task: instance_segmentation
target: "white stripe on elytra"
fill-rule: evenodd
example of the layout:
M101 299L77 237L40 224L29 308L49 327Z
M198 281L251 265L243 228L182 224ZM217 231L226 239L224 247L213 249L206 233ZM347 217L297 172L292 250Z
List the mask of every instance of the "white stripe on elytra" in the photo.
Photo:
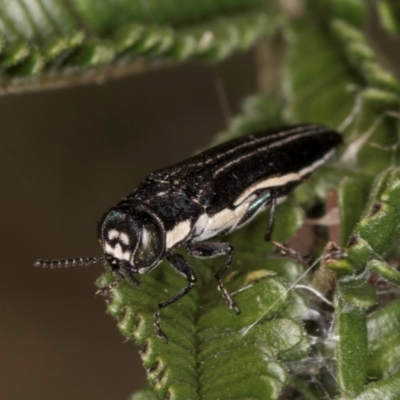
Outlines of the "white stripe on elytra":
M191 222L188 220L178 223L170 232L169 230L166 234L166 245L167 249L169 249L186 238L189 234L191 230Z
M255 137L252 134L247 137L253 139L244 142L226 151L219 155L214 156L211 161L219 160L217 159L221 158L225 158L230 155L235 153L239 150L246 149L255 145L259 147L267 147L263 144L266 142L268 147L273 141L275 141L291 135L295 133L306 133L304 132L315 134L319 133L322 129L320 127L313 125L303 125L305 126L300 126L281 131L274 134L269 135L265 136ZM312 132L311 129L315 129Z
M227 230L232 230L239 222L245 214L253 198L250 198L233 210L232 209L226 208L211 216L204 214L197 220L194 229L194 237L193 241L196 242L202 241L215 236L221 232Z
M270 149L281 146L302 137L312 136L316 134L312 130L312 132L305 133L303 132L299 134L287 137L277 142L271 143L266 144L268 145L258 147L252 151L241 156L236 158L230 162L225 164L214 172L213 177L216 178L221 172L235 164L239 163L248 158L253 157L255 153L259 153L265 150Z
M254 214L239 226L239 224L249 207L255 199L255 196L250 196L247 200L241 204L235 209L225 209L211 216L205 213L197 220L194 227L193 242L200 242L216 236L222 232L226 232L227 233L250 222L256 215L266 209L267 204L262 205ZM286 198L285 197L282 197L277 200L278 205Z
M316 169L318 167L323 164L335 153L335 149L333 149L327 153L320 159L316 161L308 167L304 168L305 169L300 170L299 175L302 177L310 173Z
M293 182L299 181L303 177L315 170L318 166L322 165L335 151L334 149L327 153L320 159L316 161L308 167L304 168L297 173L291 173L278 177L271 178L261 181L255 183L249 187L234 201L233 205L236 206L240 204L245 200L255 191L261 189L267 189L269 188L283 186L288 183Z
M269 189L267 188L282 186L290 182L295 182L301 180L301 176L297 173L291 173L279 177L271 178L261 181L257 182L249 187L234 201L233 205L236 206L240 204L250 196L254 192L260 189Z

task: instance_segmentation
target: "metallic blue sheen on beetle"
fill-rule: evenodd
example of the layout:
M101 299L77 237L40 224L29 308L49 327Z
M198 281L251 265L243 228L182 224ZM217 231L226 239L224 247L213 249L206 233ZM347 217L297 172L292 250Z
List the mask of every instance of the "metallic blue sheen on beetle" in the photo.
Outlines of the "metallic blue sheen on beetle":
M155 333L166 342L167 337L161 328L160 310L180 299L192 289L196 281L196 273L183 256L174 253L175 249L182 248L195 257L208 258L225 255L225 262L215 275L220 290L229 307L239 313L239 308L224 287L221 278L231 264L233 256L233 248L228 242L210 242L206 240L229 233L243 226L263 210L270 208L265 240L270 240L275 218L276 204L307 178L334 153L336 146L342 143L342 136L335 131L322 126L309 124L281 128L252 134L235 139L209 149L178 164L152 173L130 194L106 212L98 224L98 237L104 256L54 260L37 260L35 266L65 266L90 263L105 260L116 275L125 279L133 285L138 285L137 274L144 274L155 268L165 258L176 271L186 277L187 285L173 297L159 304L155 316Z

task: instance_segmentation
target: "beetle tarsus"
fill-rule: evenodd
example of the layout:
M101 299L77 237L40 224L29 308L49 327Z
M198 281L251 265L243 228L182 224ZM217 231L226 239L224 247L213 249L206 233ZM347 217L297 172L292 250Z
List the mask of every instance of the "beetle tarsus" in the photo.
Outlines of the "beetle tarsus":
M161 328L161 322L160 309L158 309L155 313L154 315L155 319L154 325L155 333L164 343L168 343L168 338Z
M221 293L224 299L228 305L230 309L234 310L236 314L240 314L240 310L237 305L237 304L232 298L225 288L221 280L218 280L218 289Z
M304 255L301 253L296 251L285 245L275 241L271 241L272 244L277 247L281 255L289 257L298 261L304 264L308 264L311 260L311 256L309 255Z
M100 288L95 292L95 296L99 296L110 297L110 293L112 289L116 287L119 283L119 280L114 280L116 281L111 282L105 286L101 288Z
M218 272L214 275L218 282L218 289L221 293L229 308L234 310L237 314L241 313L235 301L231 297L225 288L223 284L221 279L223 275L227 270L230 266L232 262L234 250L232 244L221 242L223 243L199 243L186 248L193 257L204 258L212 258L221 255L227 255L227 258L225 262Z

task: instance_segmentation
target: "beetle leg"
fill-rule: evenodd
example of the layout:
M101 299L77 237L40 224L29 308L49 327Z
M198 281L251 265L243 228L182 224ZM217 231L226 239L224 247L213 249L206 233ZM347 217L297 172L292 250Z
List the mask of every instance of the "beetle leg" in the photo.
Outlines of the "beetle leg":
M192 289L198 279L194 270L186 260L181 255L177 254L169 254L166 258L172 267L179 273L187 278L188 284L180 291L167 301L158 304L158 309L155 314L155 331L158 337L160 337L163 341L167 343L168 339L164 332L162 331L161 326L161 321L160 310L165 307L175 302L183 297Z
M110 293L112 289L118 285L120 281L121 280L117 278L116 280L110 283L105 286L100 288L95 292L95 296L99 296L110 297ZM106 299L106 303L107 302L110 300Z
M272 234L274 226L276 214L276 197L273 191L271 191L271 203L269 213L269 219L267 229L264 237L265 241L270 241L271 239Z
M205 243L200 243L192 245L188 248L188 252L195 257L200 258L213 258L222 255L227 255L227 258L223 266L219 269L215 275L214 275L218 282L218 288L230 308L234 310L237 314L241 312L240 311L235 301L234 301L226 290L221 279L222 275L224 274L231 264L233 258L233 254L234 250L232 245L228 243Z
M134 272L129 268L129 264L125 265L122 261L118 266L118 269L113 269L112 271L115 277L115 280L104 287L99 289L95 292L95 296L100 295L107 297L111 296L110 295L111 290L118 285L122 279L124 279L133 286L139 287L140 283L134 276Z
M137 286L138 288L140 285L140 281L135 278L134 274L135 274L132 270L129 263L125 262L120 262L119 265L117 272L120 275L129 283L133 286Z
M271 241L272 244L278 249L282 256L286 256L307 265L311 260L311 256L309 255L304 255L301 253L294 250L289 247L285 246L285 245L275 241Z

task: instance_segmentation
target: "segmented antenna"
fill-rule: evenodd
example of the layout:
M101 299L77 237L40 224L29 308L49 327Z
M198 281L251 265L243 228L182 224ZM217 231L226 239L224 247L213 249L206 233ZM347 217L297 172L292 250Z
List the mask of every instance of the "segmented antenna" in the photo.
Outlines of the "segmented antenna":
M100 261L104 261L104 257L75 257L77 258L57 259L44 259L46 260L38 259L34 264L35 267L41 267L45 268L49 267L52 268L59 267L57 268L81 266L88 265L92 263L96 263Z

